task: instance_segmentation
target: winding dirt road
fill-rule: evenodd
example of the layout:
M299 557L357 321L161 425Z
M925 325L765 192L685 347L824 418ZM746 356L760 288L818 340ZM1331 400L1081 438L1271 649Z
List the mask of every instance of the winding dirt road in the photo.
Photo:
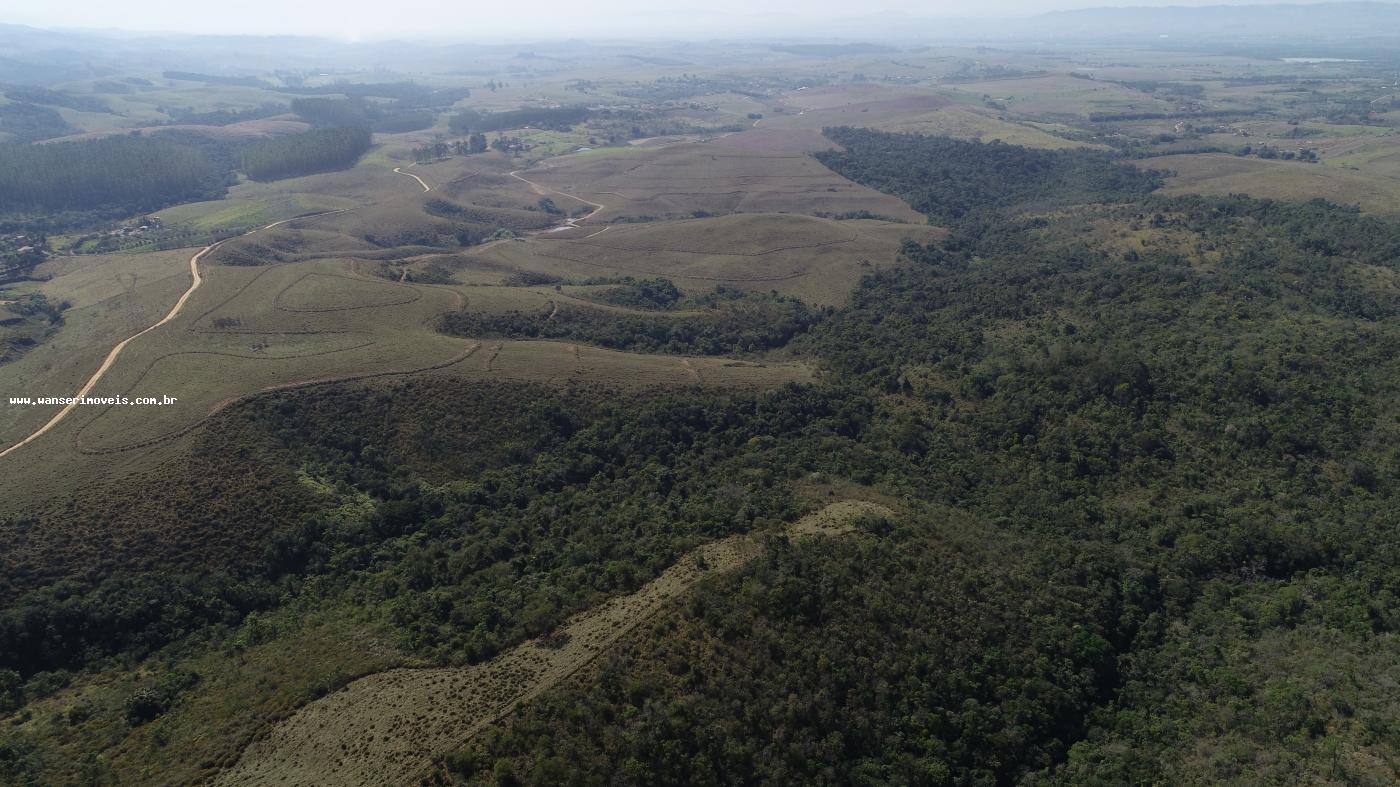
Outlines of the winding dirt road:
M131 342L175 319L181 312L191 296L204 283L197 264L203 257L232 238L228 238L204 247L190 258L191 285L179 298L172 308L161 320L118 343L106 356L102 363L73 397L73 401L67 404L40 428L18 442L0 451L0 459L44 435L65 419L78 405L78 401L89 394L108 372L122 352ZM541 195L552 193L568 197L593 207L590 213L580 218L569 218L555 230L571 229L602 211L606 206L531 181L519 175L518 170L508 174L530 186L532 190ZM277 221L244 233L241 237L264 231L296 220L347 212L351 208L323 212ZM426 192L431 192L431 186L418 175L395 167L392 172L414 178Z
M556 231L575 228L579 222L587 221L606 208L604 204L593 202L569 193L548 187L525 178L519 174L520 170L509 172L510 176L529 185L534 192L541 195L556 194L581 202L594 208L590 213L580 218L566 218L563 224L548 231Z
M405 175L414 178L423 188L424 192L430 192L431 188L421 177L413 173L404 171L399 167L395 167L392 171L398 174Z
M110 369L121 353L131 342L175 319L181 312L191 296L204 283L197 264L204 256L232 238L227 238L204 247L190 258L191 285L179 298L168 313L159 321L118 343L107 355L100 366L73 397L73 401L67 404L46 423L28 436L0 452L2 458L42 436L67 417L78 405L78 400L88 395ZM354 208L348 208L295 217L271 223L234 237L242 237L273 228L297 220L346 212Z

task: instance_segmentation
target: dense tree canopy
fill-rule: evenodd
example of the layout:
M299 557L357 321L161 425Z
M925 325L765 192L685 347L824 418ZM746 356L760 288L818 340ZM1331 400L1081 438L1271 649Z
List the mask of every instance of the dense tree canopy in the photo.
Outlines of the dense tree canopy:
M54 108L29 103L13 102L0 105L0 132L9 135L5 141L22 143L62 136L76 131Z
M459 134L501 131L526 127L565 130L587 119L591 113L585 108L569 107L553 108L533 108L491 113L483 113L470 109L464 110L451 118L450 127L452 131Z
M720 289L705 296L684 301L676 298L663 303L651 302L645 307L660 312L667 308L686 312L678 315L621 313L567 303L554 304L548 309L530 313L515 311L493 314L469 310L443 315L439 324L443 332L476 337L571 339L623 350L693 354L746 354L782 347L814 322L819 314L799 300L770 294L759 294ZM656 297L659 293L643 291L642 297Z
M0 202L6 214L47 211L82 211L115 208L131 213L153 210L173 203L219 198L225 191L226 173L198 149L161 138L123 135L90 140L39 145L0 145Z
M888 133L867 129L843 127L824 130L826 135L845 149L816 153L818 160L850 179L899 196L936 223L955 221L975 212L981 215L1008 208L1134 198L1145 194L1161 184L1159 175L1114 160L1109 153L1086 149L1040 150L997 142L979 143L945 137Z
M371 134L367 129L360 127L319 129L300 134L272 139L250 145L242 153L242 168L249 178L256 180L274 180L351 167L371 146Z

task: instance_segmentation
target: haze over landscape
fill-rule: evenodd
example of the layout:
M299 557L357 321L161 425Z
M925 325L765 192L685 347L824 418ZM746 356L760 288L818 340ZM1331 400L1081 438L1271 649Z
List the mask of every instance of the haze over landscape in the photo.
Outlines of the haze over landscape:
M591 36L609 38L721 36L725 38L833 36L848 37L854 30L888 40L931 35L959 39L972 35L1004 36L1007 31L981 20L1018 21L1052 12L1104 10L1105 6L1091 3L1069 4L1055 0L999 0L990 4L957 0L876 0L856 6L835 0L774 0L759 5L731 0L697 3L656 3L639 0L608 0L583 7L558 0L543 0L523 9L497 4L480 4L467 8L440 0L411 0L391 5L366 1L293 3L253 0L235 5L204 5L165 0L125 6L88 0L74 0L60 4L30 4L7 11L5 22L48 28L273 36L300 35L359 41L404 36L480 41L549 39ZM1255 0L1226 4L1211 0L1141 0L1113 4L1114 9L1183 9L1202 6L1217 9L1310 4L1303 0ZM1294 33L1305 36L1315 31L1299 25ZM1385 6L1379 3L1352 3L1356 8ZM1200 26L1202 35L1221 32Z
M72 3L0 7L0 785L821 785L1396 784L1400 773L1400 3L1140 3L1087 7L1042 0L646 4L249 3Z

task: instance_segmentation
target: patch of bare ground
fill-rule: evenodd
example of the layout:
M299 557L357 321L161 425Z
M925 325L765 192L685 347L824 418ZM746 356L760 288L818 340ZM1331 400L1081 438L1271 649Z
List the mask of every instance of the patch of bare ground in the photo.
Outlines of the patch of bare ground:
M527 642L483 664L464 668L396 669L368 676L302 708L249 747L234 766L214 780L220 785L374 785L410 783L432 766L434 755L460 744L544 691L584 669L622 637L707 576L737 570L762 553L761 540L753 535L734 536L696 548L640 590L573 617L547 640ZM888 514L890 509L874 503L850 500L833 503L789 526L789 537L835 536L850 531L852 519L865 514Z

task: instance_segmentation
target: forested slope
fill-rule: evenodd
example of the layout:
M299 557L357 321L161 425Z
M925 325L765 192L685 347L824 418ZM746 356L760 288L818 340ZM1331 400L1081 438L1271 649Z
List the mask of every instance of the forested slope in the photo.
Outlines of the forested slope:
M1247 199L1141 199L1132 180L1092 195L1120 206L1077 209L1057 218L981 224L933 248L905 247L915 265L870 276L850 306L798 341L874 407L859 442L866 458L857 477L915 500L897 525L880 525L852 544L806 544L706 590L595 675L556 692L443 762L446 774L471 782L545 784L571 773L634 784L695 780L706 783L1211 783L1247 774L1265 781L1390 779L1395 773L1397 691L1355 682L1364 668L1394 672L1398 557L1390 540L1396 501L1400 331L1389 289L1400 228L1322 203L1287 205ZM935 165L894 170L859 159L858 146L843 154L851 172L879 171L878 184L898 193L927 195L930 216L948 217L966 194L920 180ZM1023 172L1020 194L1048 197L1047 184L1104 182L1102 172L1062 172L1053 167ZM978 148L959 143L965 166L976 167ZM1000 146L988 146L991 168L1008 159ZM913 150L929 140L887 140Z
M890 133L861 128L827 128L824 133L843 148L814 154L830 168L859 183L899 196L935 223L944 224L972 215L985 219L1008 208L1128 199L1146 194L1161 184L1160 175L1115 161L1109 153L1086 149L1042 150L995 142L985 144L946 137Z
M317 129L300 134L252 142L222 140L188 132L169 131L44 144L0 144L0 226L44 232L83 227L99 220L122 218L179 203L219 199L237 179L234 171L242 171L254 180L270 180L352 167L371 145L371 133L363 127Z
M801 314L782 349L823 367L819 383L764 392L484 385L443 378L276 393L229 407L199 435L189 457L71 504L33 510L0 524L12 542L0 639L0 700L22 720L0 731L0 778L21 783L116 780L152 766L205 776L237 755L236 740L210 734L198 708L217 705L246 731L266 728L272 696L305 703L350 677L340 673L288 687L264 681L229 700L220 677L265 647L305 648L309 618L348 609L406 659L446 664L475 662L549 631L572 612L642 585L698 542L779 525L836 496L876 496L897 510L844 539L771 545L762 561L699 589L585 672L441 759L442 780L490 783L782 783L1027 784L1395 781L1400 732L1396 637L1400 558L1392 542L1400 461L1400 305L1394 295L1400 227L1321 202L1293 205L1248 199L1158 198L1146 192L1157 181L1097 152L1047 157L999 146L884 135L848 138L835 168L902 195L954 230L945 242L904 245L907 264L871 273L844 309ZM615 296L647 313L617 339L647 337L675 295L636 286ZM125 663L144 667L59 714L63 684L122 672ZM550 329L605 336L590 318ZM538 330L538 321L511 318L499 332ZM1007 190L972 185L979 171Z
M0 213L9 214L99 211L107 208L139 213L177 202L219 198L224 192L227 174L205 155L193 147L157 137L115 136L89 141L36 145L0 144Z
M353 165L371 146L371 133L364 127L339 127L315 130L301 134L259 142L249 146L243 153L242 169L252 180L273 180L345 168Z

